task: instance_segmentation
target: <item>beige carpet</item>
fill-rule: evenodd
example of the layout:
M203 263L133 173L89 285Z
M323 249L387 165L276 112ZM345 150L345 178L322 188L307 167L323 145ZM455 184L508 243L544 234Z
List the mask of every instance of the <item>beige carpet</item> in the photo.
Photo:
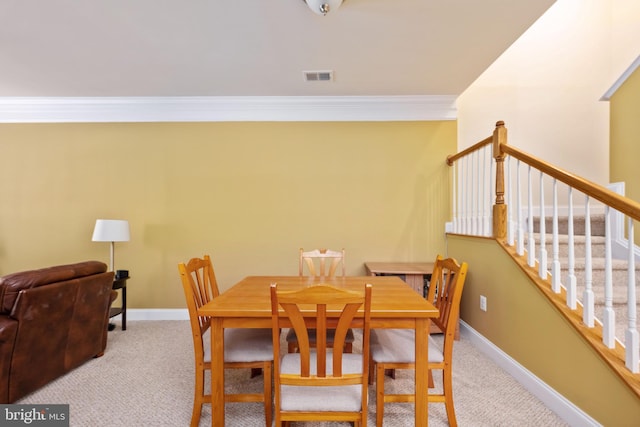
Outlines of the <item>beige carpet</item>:
M193 354L189 323L185 321L129 321L125 332L118 328L109 334L108 348L104 356L90 361L72 372L17 402L37 404L70 403L70 425L93 427L129 427L188 426L191 414L193 387ZM454 393L457 418L460 426L563 426L567 425L520 385L470 344L463 334L454 348ZM264 425L263 405L256 403L234 403L226 405L227 426L251 427ZM413 425L413 404L386 404L385 409L385 427L404 427ZM226 377L227 387L242 387L260 390L262 377L250 379L248 371L235 370ZM429 426L447 426L446 415L443 404L430 404L429 409ZM411 374L399 371L396 380L386 378L388 390L412 388ZM375 389L370 387L369 426L375 426ZM211 426L211 408L205 405L200 426ZM345 423L306 423L309 427L349 425ZM440 378L436 374L436 385Z

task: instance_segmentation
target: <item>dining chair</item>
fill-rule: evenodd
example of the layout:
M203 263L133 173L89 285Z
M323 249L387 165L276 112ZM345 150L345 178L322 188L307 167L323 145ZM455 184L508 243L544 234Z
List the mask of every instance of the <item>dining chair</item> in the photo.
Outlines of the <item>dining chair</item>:
M345 277L345 248L339 251L326 249L316 249L309 251L300 248L299 253L299 277L305 276L305 265L309 276L318 277L322 279L330 279L336 277L338 271L341 271L340 277ZM293 352L297 351L298 347L297 339L294 330L290 329L285 337L288 344L288 351ZM353 329L349 328L344 346L344 353L352 353L353 349L354 336ZM329 333L327 345L332 348L333 346L333 333L330 329ZM315 338L312 333L310 337L310 345L315 347Z
M426 299L439 309L439 317L432 320L443 332L443 347L439 347L435 340L430 335L429 340L428 364L430 385L432 387L432 371L437 370L442 371L442 393L429 393L428 402L445 403L449 426L457 426L454 406L452 384L452 359L456 328L458 321L461 298L468 266L464 261L461 265L453 258L444 259L438 254L434 267ZM369 380L372 385L374 374L376 378L376 426L383 426L384 402L415 402L413 394L385 394L384 385L385 370L406 369L415 369L415 330L407 329L376 329L371 332L371 356Z
M304 276L304 266L306 265L310 276L325 278L331 278L335 277L339 267L341 271L340 276L345 277L345 249L338 251L326 249L315 249L310 251L306 251L302 248L299 249L299 276Z
M198 315L198 309L219 295L217 283L209 254L201 258L192 258L187 264L179 263L178 268L181 277L189 314L194 346L195 360L195 378L194 401L191 422L192 427L198 426L201 417L202 405L211 401L211 394L204 394L205 371L211 370L210 328L211 322L209 317ZM265 426L272 426L272 377L273 355L271 333L270 329L225 328L224 333L224 369L250 368L254 372L259 369L263 372L263 393L253 393L224 394L225 402L264 402Z
M277 283L270 286L271 300L273 349L275 402L275 426L279 427L295 420L306 421L317 420L353 422L355 426L366 427L367 417L370 320L372 285L365 284L362 291L347 290L326 284L309 286L299 290L279 290ZM362 307L363 340L362 353L343 353L343 346L349 326ZM293 327L299 339L299 352L279 355L280 329L285 326ZM328 348L327 337L329 328L334 328L334 349ZM309 339L310 332L309 325L313 326L316 339L316 348L311 347Z

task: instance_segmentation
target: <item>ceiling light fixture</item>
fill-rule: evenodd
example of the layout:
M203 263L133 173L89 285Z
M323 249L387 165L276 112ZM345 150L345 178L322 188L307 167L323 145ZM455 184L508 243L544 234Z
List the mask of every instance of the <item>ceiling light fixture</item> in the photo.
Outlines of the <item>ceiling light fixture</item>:
M321 15L325 15L331 11L338 9L343 2L343 0L303 0L314 13Z

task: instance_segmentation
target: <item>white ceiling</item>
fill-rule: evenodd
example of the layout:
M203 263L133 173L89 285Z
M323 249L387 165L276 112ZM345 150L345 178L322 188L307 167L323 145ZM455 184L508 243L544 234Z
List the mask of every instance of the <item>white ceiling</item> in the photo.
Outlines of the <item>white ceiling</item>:
M3 0L0 4L0 97L73 97L292 96L338 96L459 95L552 4L555 0L346 0L342 6L325 17L315 14L300 0ZM334 82L304 82L304 70L333 70Z

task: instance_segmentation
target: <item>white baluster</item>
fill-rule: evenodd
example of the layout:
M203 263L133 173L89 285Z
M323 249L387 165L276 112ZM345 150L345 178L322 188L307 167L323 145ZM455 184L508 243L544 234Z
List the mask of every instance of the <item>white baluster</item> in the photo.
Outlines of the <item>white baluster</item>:
M464 164L462 159L457 162L458 164L458 186L458 208L457 231L459 233L464 234L464 200L465 196L464 191Z
M461 170L460 168L460 230L463 234L467 234L467 222L465 216L467 212L467 156L465 156L460 159Z
M610 208L607 204L605 207L605 282L604 290L605 306L603 312L603 343L609 348L615 348L615 313L613 309L612 259L611 248L610 215L611 217Z
M528 235L528 266L533 267L535 266L535 244L533 224L532 197L531 167L529 164L528 171Z
M474 170L472 174L473 178L471 182L476 184L476 188L473 188L472 195L476 197L473 199L472 208L473 221L472 224L472 235L478 235L479 223L479 200L480 196L479 191L480 187L479 178L480 173L479 170L479 155L477 150L472 153Z
M574 311L577 307L577 279L575 273L575 258L574 235L574 222L573 207L572 194L573 190L571 186L568 189L568 236L568 264L567 287L567 306Z
M546 219L544 195L543 172L540 172L539 191L540 212L539 221L539 231L540 237L539 248L539 256L538 260L539 264L539 269L538 274L541 279L546 280L547 276L547 260L546 237Z
M516 174L517 208L517 229L518 233L517 238L517 253L520 257L524 255L524 224L522 216L522 205L521 188L520 165L520 160L517 161Z
M479 150L479 157L478 164L479 168L478 181L478 209L479 213L478 224L478 234L484 236L486 231L485 225L486 213L486 205L485 201L488 196L486 190L486 185L487 163L485 162L486 156L486 147Z
M480 209L482 213L482 226L479 228L483 231L479 232L484 236L488 236L487 232L490 230L487 227L487 218L489 218L489 213L487 209L487 201L491 196L491 184L492 183L488 182L489 178L487 172L493 162L489 163L487 160L488 146L482 147L482 197L480 203L482 207Z
M491 203L493 192L491 188L491 172L493 169L493 163L491 153L489 146L483 147L484 158L482 172L483 172L482 183L483 181L482 200L483 207L482 210L482 236L491 236L491 230L489 227L489 218L491 211ZM489 171L487 174L487 168Z
M485 235L484 220L486 216L485 207L486 191L485 193L486 183L486 171L487 167L484 161L485 149L487 147L484 147L478 151L478 214L479 212L478 221L478 235Z
M513 215L512 192L512 187L511 164L511 155L506 159L507 163L507 171L506 175L507 183L507 193L506 197L507 211L508 218L507 219L507 241L509 246L514 246L514 232Z
M484 212L485 189L486 163L483 161L485 152L483 148L483 152L479 150L478 155L478 175L477 179L478 183L478 202L477 200L478 208L478 235L484 235L484 226L485 210Z
M629 243L628 260L628 278L627 282L628 318L628 327L625 332L625 365L632 373L636 373L640 372L640 341L638 331L636 326L637 310L635 274L635 266L634 245ZM630 243L634 242L634 221L629 216L628 221L628 238Z
M590 204L590 200L589 196L586 196L585 201L585 289L583 295L583 321L585 325L591 328L594 327L594 306L595 302L592 284L592 258L591 235Z
M560 293L561 287L561 267L559 257L559 241L558 218L557 182L557 179L553 178L553 213L552 236L552 255L553 259L552 264L552 289L555 294Z
M458 224L458 200L457 198L459 193L457 187L459 185L458 174L458 162L454 162L452 166L452 203L453 225L453 233L459 233Z
M487 201L488 202L487 213L488 211L487 228L487 236L493 236L493 213L492 204L495 186L496 179L495 176L495 163L492 159L491 150L488 150L491 161L489 162L490 166L490 170L488 186L489 192L488 190L489 197ZM508 204L507 206L508 210L509 208Z
M471 230L470 204L469 179L470 172L468 162L469 164L469 156L464 156L465 172L464 186L465 190L464 199L464 234L470 234Z

